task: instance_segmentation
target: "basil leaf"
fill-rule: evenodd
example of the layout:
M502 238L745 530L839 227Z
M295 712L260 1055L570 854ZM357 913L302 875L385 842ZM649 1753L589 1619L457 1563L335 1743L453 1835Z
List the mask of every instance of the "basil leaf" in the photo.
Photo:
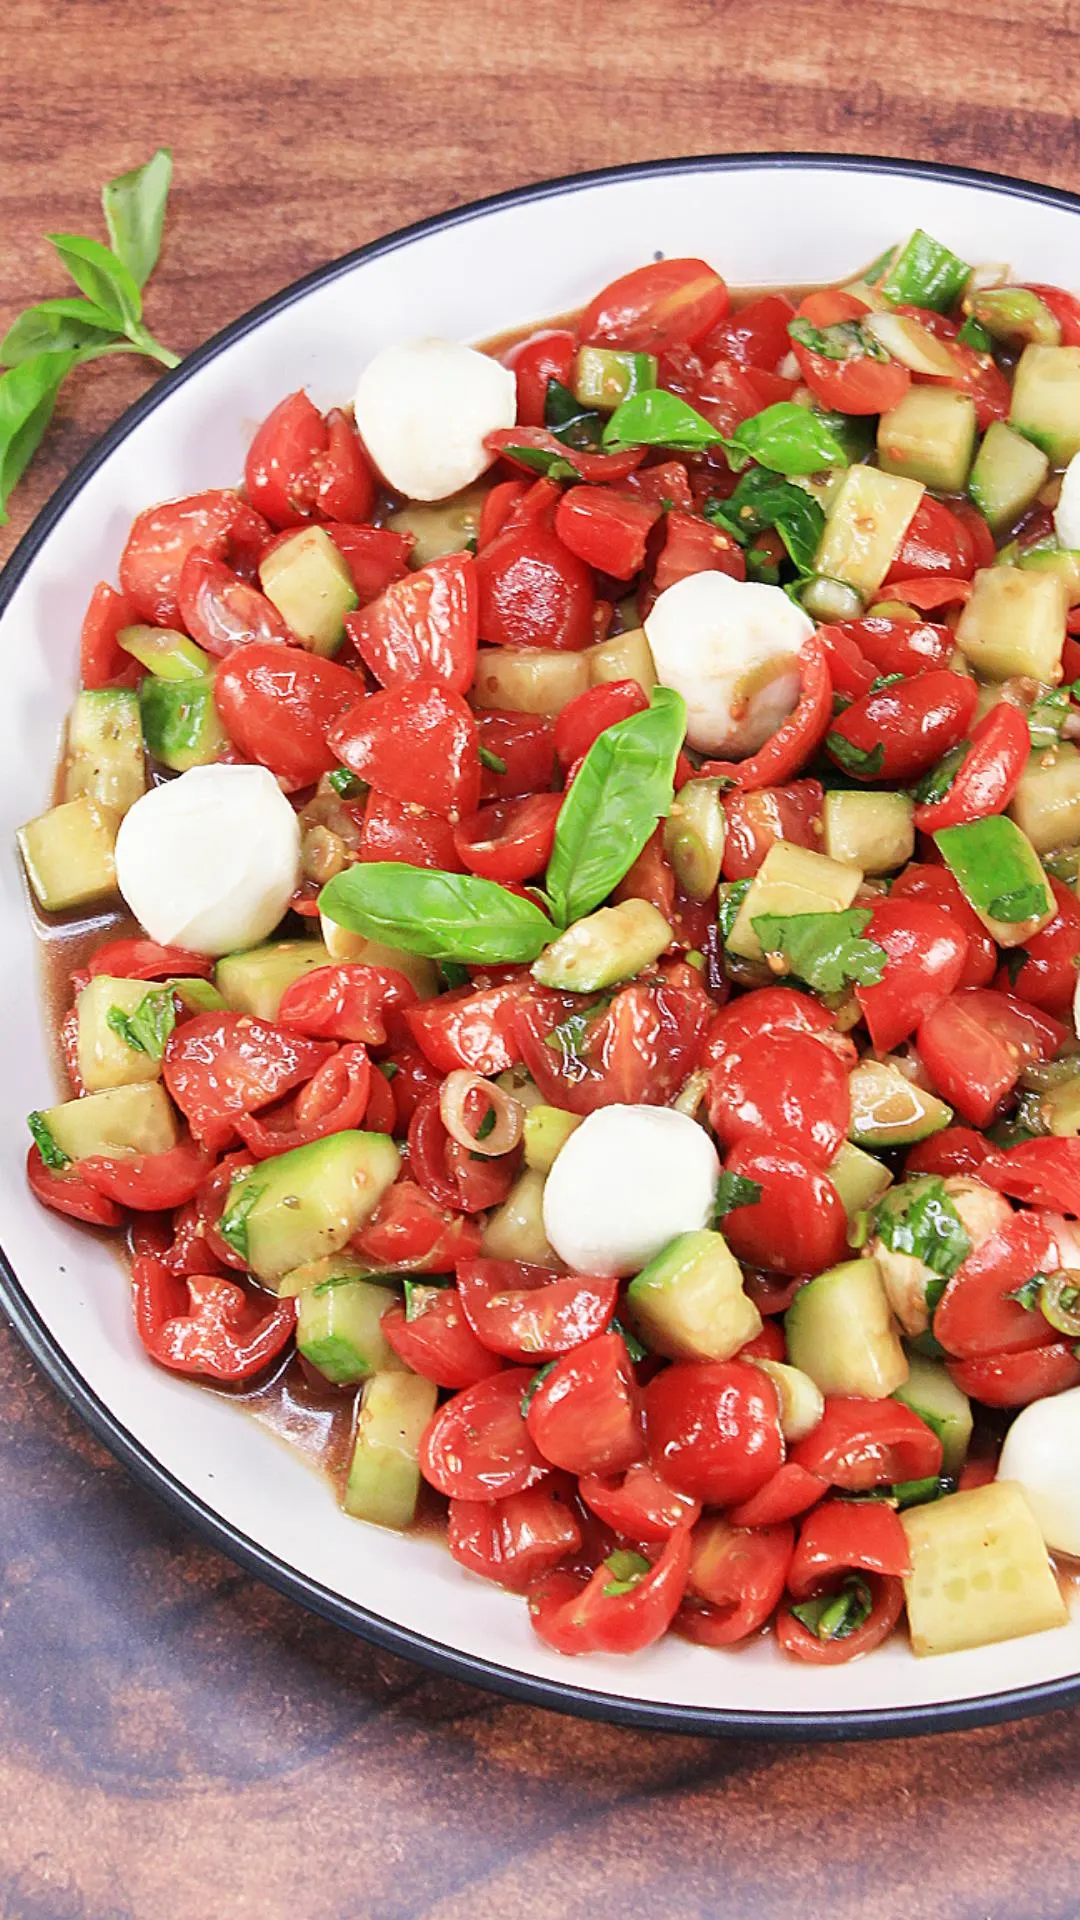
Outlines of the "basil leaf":
M759 915L751 922L765 952L781 955L790 969L815 992L829 994L841 991L846 983L877 984L883 977L887 956L880 944L860 937L873 916L865 909L848 909L843 911L794 915Z
M156 1060L162 1059L166 1043L176 1024L175 1004L172 988L167 987L148 991L130 1016L117 1006L110 1007L106 1016L107 1024L129 1047Z
M1060 739L1066 721L1071 711L1070 690L1064 688L1046 689L1028 710L1027 721L1031 743L1034 748L1042 748L1056 744Z
M837 1592L824 1594L790 1606L790 1613L820 1641L832 1641L846 1638L864 1624L873 1611L873 1599L870 1588L862 1578L853 1574L846 1578Z
M843 467L848 464L846 451L838 438L812 410L789 401L780 401L740 424L725 445L730 465L735 466L752 459L762 466L786 475L808 475L826 468Z
M712 1225L716 1228L728 1213L742 1207L755 1204L760 1200L763 1189L760 1183L725 1169L719 1176L712 1216Z
M651 1564L646 1557L632 1549L616 1549L603 1563L604 1568L613 1576L602 1588L603 1597L619 1597L633 1590L652 1570Z
M338 767L330 771L327 777L329 783L337 795L342 798L352 798L365 793L365 784L346 767Z
M878 743L873 749L863 750L839 733L832 731L826 737L825 746L830 755L850 773L869 779L879 773L884 761L885 750L883 743Z
M1041 1273L1037 1273L1004 1296L1015 1302L1027 1311L1034 1311L1039 1307L1041 1290L1048 1276Z
M60 352L115 338L115 327L109 316L88 301L73 298L46 301L27 309L17 317L0 343L0 364L11 367L44 352Z
M718 925L722 939L726 942L733 930L741 906L750 888L751 880L747 878L736 882L722 884L718 895Z
M333 922L381 943L438 960L455 960L470 963L526 963L536 959L553 934L551 922L534 902L514 894L494 882L467 874L450 874L388 861L356 864L335 876L319 893L319 907Z
M626 1347L628 1356L632 1364L637 1364L648 1358L648 1349L626 1325L615 1316L609 1323L609 1331L618 1333L623 1340Z
M564 443L580 450L596 449L600 446L604 421L600 413L581 404L571 390L552 376L547 383L544 408L544 426Z
M534 1395L557 1363L553 1360L540 1367L531 1377L522 1394L520 1404L520 1410L523 1419L527 1413Z
M711 423L681 398L662 389L650 389L630 397L613 411L604 430L603 439L605 447L646 446L662 446L687 451L698 451L724 443L724 437Z
M605 728L590 748L559 812L545 884L555 919L564 927L593 910L622 879L671 805L676 762L686 731L686 704L679 694L663 686L655 688L649 708Z
M1030 884L1018 888L991 899L987 911L990 917L1009 924L1016 924L1045 913L1049 900L1048 890L1038 884Z
M973 315L968 315L957 335L957 344L968 346L980 353L989 354L993 349L993 339L987 331Z
M538 473L557 480L567 479L576 480L580 477L575 467L553 450L528 446L507 446L501 450L508 457Z
M936 767L928 771L911 791L911 797L917 804L930 805L941 801L951 789L958 773L965 761L971 748L970 739L959 743L946 754Z
M774 528L780 534L790 557L800 574L811 574L825 524L825 515L818 502L804 490L762 468L755 468L745 473L728 500L707 500L704 510L705 517L728 532L745 547L757 533Z
M53 234L48 236L64 265L80 289L95 306L109 317L119 331L128 333L137 328L141 318L142 304L139 288L124 263L99 242L87 237L70 234Z
M891 1251L916 1257L942 1279L951 1278L971 1251L971 1240L941 1178L934 1176L922 1181L903 1184L891 1190L871 1212L871 1230Z
M1011 988L1015 989L1020 974L1030 958L1028 951L1022 946L1017 946L1009 949L1004 955L1004 964Z
M227 1197L227 1203L218 1222L217 1230L221 1237L243 1261L248 1261L248 1247L247 1220L255 1205L266 1189L266 1183L257 1181L245 1173L235 1177Z
M562 1075L570 1084L577 1084L587 1076L588 1068L583 1054L592 1026L604 1014L614 998L613 993L608 993L593 999L587 1007L571 1013L545 1036L544 1045L560 1055L559 1069Z
M59 387L74 362L74 351L43 352L14 366L0 377L0 526L7 524L6 502L43 438L54 408Z
M487 769L499 775L505 775L507 771L507 763L505 759L493 752L481 743L478 748L478 755L481 765Z
M108 182L102 189L102 204L112 251L139 288L144 286L158 259L167 200L172 176L171 150L160 147L146 163Z
M819 329L803 317L797 316L788 324L788 333L793 340L818 356L840 362L867 357L885 361L889 356L880 343L855 320L839 322Z
M35 1110L29 1114L27 1123L44 1165L51 1170L60 1170L70 1165L70 1157L58 1146L42 1112Z

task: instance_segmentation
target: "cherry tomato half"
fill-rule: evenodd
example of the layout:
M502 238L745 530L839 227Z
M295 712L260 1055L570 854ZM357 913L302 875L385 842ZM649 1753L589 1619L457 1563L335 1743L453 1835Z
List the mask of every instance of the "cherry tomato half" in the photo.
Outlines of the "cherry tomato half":
M494 1352L523 1363L549 1360L580 1346L605 1331L613 1313L618 1292L618 1280L583 1276L559 1277L546 1268L519 1262L480 1259L458 1262L458 1287L466 1317L477 1338Z
M519 648L579 650L594 642L593 619L596 598L591 568L550 529L535 523L505 530L476 556L480 639L486 643Z
M436 680L416 680L373 695L355 704L329 730L329 749L336 758L381 793L453 820L475 811L479 796L480 767L476 721L462 697Z
M815 780L801 780L786 786L761 788L755 791L729 794L723 802L727 825L722 868L724 879L732 881L750 877L757 872L771 847L780 841L820 852L822 837L821 820L824 796L821 784Z
M958 991L937 1006L919 1025L916 1048L936 1090L970 1125L988 1126L1001 1100L1013 1089L1024 1067L1053 1056L1064 1037L1064 1028L1048 1014L1027 1006L1013 995L988 989Z
M503 1370L499 1356L480 1344L467 1322L456 1286L420 1287L415 1292L409 1314L402 1306L392 1306L383 1316L379 1324L390 1346L409 1369L442 1387L460 1391Z
M605 1562L589 1577L579 1573L556 1571L537 1582L528 1593L530 1619L537 1636L562 1654L598 1652L627 1654L640 1651L660 1638L673 1621L684 1592L691 1551L689 1528L679 1528L670 1536L655 1563L628 1579L620 1578L620 1562Z
M554 1478L494 1502L450 1499L446 1543L453 1558L473 1573L520 1593L580 1547L583 1536L566 1491Z
M784 1455L776 1390L771 1380L751 1363L734 1360L725 1362L673 1363L656 1376L645 1389L644 1400L649 1457L655 1471L681 1491L710 1505L727 1506L750 1498L781 1465Z
M294 648L252 643L236 650L217 672L214 691L215 704L231 740L245 757L266 766L293 788L309 785L338 764L337 756L328 743L328 732L337 720L362 698L362 687L356 675L335 662Z
M724 1218L724 1234L737 1259L765 1270L790 1274L817 1273L847 1258L847 1216L839 1195L826 1175L797 1151L779 1146L758 1147L746 1140L735 1147L727 1157L726 1170L758 1184L763 1191L755 1203L735 1209Z
M324 417L302 390L284 398L258 428L245 461L245 485L253 505L277 528L291 528L314 518L346 522L365 521L376 500L374 478L350 421L337 409Z
M533 1376L528 1368L506 1368L457 1394L437 1411L420 1441L420 1469L428 1483L450 1498L490 1501L524 1491L546 1477L551 1468L538 1451L521 1411L521 1399Z
M791 1448L791 1461L833 1486L848 1492L865 1492L874 1487L934 1476L941 1471L942 1445L940 1438L907 1406L893 1399L871 1400L855 1396L828 1396L820 1425Z
M795 1543L791 1525L764 1526L755 1530L732 1524L728 1518L710 1514L694 1528L686 1595L674 1622L676 1632L695 1643L718 1647L736 1644L763 1629L782 1597Z
M973 680L947 670L933 670L864 695L836 717L826 744L833 758L860 778L901 783L916 779L939 761L947 751L962 739L977 705L977 687ZM846 750L854 749L857 760Z
M1057 1264L1053 1235L1038 1215L1016 1213L973 1250L949 1280L933 1315L933 1334L951 1357L966 1358L1034 1348L1047 1342L1048 1325L1038 1309L1028 1309L1011 1296L1038 1272L1045 1272Z
M470 553L451 553L389 585L379 597L346 618L346 631L361 657L383 687L393 687L423 679L437 680L461 695L471 687L477 662L478 602L475 563Z
M726 285L719 275L701 259L677 258L655 261L621 276L596 295L578 319L578 338L587 343L608 345L657 354L680 343L692 343L706 334L729 312L730 300Z
M603 1332L560 1358L533 1393L527 1412L528 1431L540 1453L551 1465L578 1474L609 1474L624 1471L644 1456L641 1401L624 1340L619 1333Z
M503 884L532 880L547 867L553 843L556 823L563 803L562 794L540 793L486 805L457 823L453 831L454 845L458 861L470 872Z
M723 1151L743 1142L762 1148L790 1147L814 1167L827 1168L848 1136L851 1112L847 1070L835 1054L812 1035L796 1031L764 1033L725 1053L711 1070L707 1095L710 1122Z
M209 491L146 509L134 520L119 565L120 587L137 609L139 619L172 628L180 623L178 588L184 562L194 547L235 567L245 563L251 570L272 532L266 520L232 490Z
M936 802L918 805L914 812L915 826L929 835L943 828L964 824L1003 812L1015 794L1030 754L1030 735L1025 713L1007 702L1000 702L973 728L969 749L945 795Z
M876 903L863 936L881 947L887 956L883 976L877 984L856 986L855 992L876 1050L887 1053L914 1032L923 1018L958 987L967 961L968 947L966 936L946 908L917 899L889 897Z

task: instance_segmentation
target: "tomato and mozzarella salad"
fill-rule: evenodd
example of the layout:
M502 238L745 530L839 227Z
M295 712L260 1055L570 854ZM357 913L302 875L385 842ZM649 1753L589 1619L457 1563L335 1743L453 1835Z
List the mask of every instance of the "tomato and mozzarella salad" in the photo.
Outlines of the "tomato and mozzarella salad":
M1075 1021L1080 912L1080 300L970 265L920 230L846 287L733 301L721 275L699 259L660 259L605 287L579 316L487 350L429 338L386 348L361 370L353 407L321 412L303 390L285 397L254 434L242 485L146 508L88 609L57 802L18 836L42 923L92 914L59 1020L69 1096L30 1116L29 1184L46 1207L129 1237L135 1328L155 1364L241 1393L278 1378L333 1400L349 1424L338 1495L350 1516L406 1529L422 1496L444 1506L449 1550L466 1570L524 1595L535 1633L562 1653L641 1651L669 1631L713 1648L772 1632L791 1658L835 1664L878 1647L905 1615L915 1653L957 1650L1059 1625L1067 1618L1052 1553L1080 1553L1080 1054Z

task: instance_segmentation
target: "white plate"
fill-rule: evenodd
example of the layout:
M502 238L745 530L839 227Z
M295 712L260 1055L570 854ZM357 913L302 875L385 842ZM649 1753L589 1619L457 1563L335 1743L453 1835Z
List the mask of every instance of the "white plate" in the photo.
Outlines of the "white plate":
M642 1657L559 1659L532 1636L522 1602L463 1572L435 1540L397 1537L343 1518L327 1485L238 1408L152 1368L137 1344L122 1274L108 1249L35 1204L22 1182L26 1111L43 1103L51 1083L32 931L14 851L15 826L47 804L60 727L76 682L79 623L95 581L112 576L133 514L151 502L237 482L252 429L282 395L303 384L322 407L350 396L364 360L385 344L426 333L477 340L575 307L615 275L658 254L702 254L738 286L839 279L921 224L972 261L1009 261L1024 279L1080 284L1080 200L1045 188L896 162L777 156L667 162L532 187L431 220L334 263L265 303L194 354L115 426L44 510L0 578L0 649L5 675L0 717L0 908L0 1055L5 1067L0 1234L7 1260L2 1293L15 1324L48 1375L115 1453L224 1550L298 1599L381 1644L448 1671L551 1706L670 1729L830 1736L936 1728L1022 1713L1080 1695L1080 1623L987 1649L917 1663L902 1638L853 1666L819 1669L785 1660L768 1642L728 1655L669 1639Z

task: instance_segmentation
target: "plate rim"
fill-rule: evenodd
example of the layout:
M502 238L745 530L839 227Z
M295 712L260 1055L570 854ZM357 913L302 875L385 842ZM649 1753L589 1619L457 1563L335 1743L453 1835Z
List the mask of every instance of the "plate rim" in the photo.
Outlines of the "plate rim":
M433 1672L529 1705L647 1731L762 1739L781 1742L859 1740L938 1733L1000 1723L1080 1701L1080 1673L1026 1687L954 1701L838 1712L760 1712L636 1699L540 1677L451 1648L340 1595L260 1545L181 1483L131 1432L89 1385L38 1314L0 1247L0 1301L24 1346L54 1388L133 1477L202 1537L248 1572L330 1622L357 1634L366 1641ZM207 339L128 407L84 455L35 516L0 573L0 616L65 510L118 445L180 386L273 314L369 260L384 257L426 235L451 229L491 213L600 186L642 179L743 170L824 170L878 174L992 190L1080 215L1080 194L984 169L866 154L752 151L658 158L558 176L512 188L423 218L332 259L262 300Z

